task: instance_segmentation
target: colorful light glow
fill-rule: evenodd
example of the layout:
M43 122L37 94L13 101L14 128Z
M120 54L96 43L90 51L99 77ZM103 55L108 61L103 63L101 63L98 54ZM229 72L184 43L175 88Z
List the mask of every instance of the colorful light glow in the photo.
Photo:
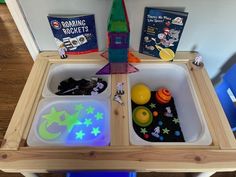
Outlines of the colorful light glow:
M80 101L70 102L55 102L55 104L48 104L51 106L45 106L46 108L41 111L38 116L39 116L37 126L37 133L42 141L51 144L57 144L69 146L104 146L108 145L110 139L109 122L109 110L106 108L108 107L105 103L104 105L97 101L91 101L86 102L78 103Z

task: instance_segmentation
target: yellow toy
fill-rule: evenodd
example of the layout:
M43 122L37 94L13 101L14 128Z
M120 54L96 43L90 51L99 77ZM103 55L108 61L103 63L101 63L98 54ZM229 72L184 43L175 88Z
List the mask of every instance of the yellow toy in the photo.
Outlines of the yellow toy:
M151 92L149 88L144 84L140 83L141 84L137 84L132 87L131 92L131 98L133 102L139 105L143 105L147 103L150 100L151 96Z
M149 126L152 122L153 118L152 114L149 109L145 108L147 107L140 106L136 108L133 112L133 116L132 116L135 123L140 126L143 127Z

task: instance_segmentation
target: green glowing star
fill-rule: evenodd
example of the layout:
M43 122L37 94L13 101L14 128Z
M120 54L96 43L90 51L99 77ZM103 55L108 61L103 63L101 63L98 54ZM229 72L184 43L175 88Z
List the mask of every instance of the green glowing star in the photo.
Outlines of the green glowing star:
M163 131L163 134L169 134L170 130L166 128L161 130Z
M60 112L56 111L55 107L52 107L50 113L42 116L43 118L47 120L47 122L46 126L48 127L54 123L56 123L60 124L61 122L61 121L60 117L65 113L64 111Z
M141 131L140 131L142 134L146 134L147 132L146 128L141 128Z
M152 103L149 105L151 108L151 109L156 108L156 104Z
M86 109L87 114L93 114L94 112L94 107L90 106Z
M97 112L95 116L97 120L99 120L103 119L103 113Z
M87 127L92 124L92 120L90 119L84 119L86 120L82 123L85 125L87 126L85 127Z
M174 118L172 121L176 124L180 123L179 122L179 119L178 118Z
M78 113L72 114L68 114L70 113L65 112L65 120L63 122L62 121L60 125L66 126L67 127L67 131L70 132L73 128L75 125L82 125L82 121L81 123L78 119Z
M85 132L84 134L82 130L78 132L76 132L76 139L78 139L82 140L85 135Z
M84 108L83 104L79 104L75 106L75 110L80 112L80 111L84 109Z
M99 127L95 128L93 128L92 132L91 130L91 135L92 133L95 137L96 136L102 132L99 130Z

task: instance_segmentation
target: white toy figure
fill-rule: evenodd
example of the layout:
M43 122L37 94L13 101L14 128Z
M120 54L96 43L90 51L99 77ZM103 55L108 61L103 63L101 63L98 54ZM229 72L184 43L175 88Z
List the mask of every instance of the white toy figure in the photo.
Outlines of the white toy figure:
M122 106L123 102L120 95L116 94L115 96L114 94L114 101L115 101L121 104Z
M166 107L166 111L168 111L163 114L167 117L173 117L173 115L171 111L171 108L170 107Z
M159 138L160 137L159 133L160 135L160 127L158 126L153 130L155 131L151 133L154 137Z
M119 83L121 82L117 83L117 94L119 95L123 95L124 94L124 90L123 89L124 83Z
M193 64L197 66L202 66L203 64L203 60L202 56L198 55L200 56L198 56L194 59Z
M68 58L67 57L67 56L65 52L67 51L67 49L64 45L63 43L62 43L59 48L58 51L61 58L62 59Z

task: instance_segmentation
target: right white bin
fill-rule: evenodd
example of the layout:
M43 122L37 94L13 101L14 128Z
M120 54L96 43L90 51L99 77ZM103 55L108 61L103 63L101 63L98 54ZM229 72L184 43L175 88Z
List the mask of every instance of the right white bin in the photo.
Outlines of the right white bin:
M213 142L203 114L196 94L191 80L189 74L187 67L183 64L166 63L162 64L145 64L144 63L135 65L140 71L129 75L129 90L131 90L132 86L138 83L143 83L147 85L152 91L156 91L157 88L164 87L168 88L172 93L175 103L176 108L185 142L149 142L142 139L136 134L133 127L132 120L131 98L129 92L129 116L130 140L131 144L136 145L209 145Z

